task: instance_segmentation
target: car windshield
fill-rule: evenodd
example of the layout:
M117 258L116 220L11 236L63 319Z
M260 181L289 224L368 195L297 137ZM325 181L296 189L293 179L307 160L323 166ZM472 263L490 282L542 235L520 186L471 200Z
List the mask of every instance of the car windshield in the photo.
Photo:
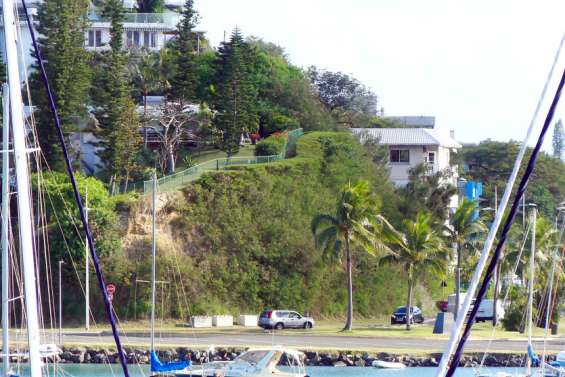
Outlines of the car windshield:
M395 312L395 313L399 314L403 314L406 313L406 307L398 307ZM415 312L414 311L414 307L411 308L411 313Z

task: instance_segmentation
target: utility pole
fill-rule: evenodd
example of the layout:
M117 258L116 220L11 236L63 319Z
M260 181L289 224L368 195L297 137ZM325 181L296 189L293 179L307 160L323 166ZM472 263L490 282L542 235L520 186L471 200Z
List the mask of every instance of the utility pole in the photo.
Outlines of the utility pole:
M89 265L90 263L88 242L85 239L85 327L88 332L90 325L90 308L89 295L90 291L89 282ZM88 222L88 213L90 208L88 206L88 187L86 187L85 192L85 205L84 210L85 214L86 222Z
M154 170L152 180L152 255L151 284L152 291L151 298L151 338L150 353L155 351L154 337L155 329L155 316L156 294L156 211L157 189L157 178L156 173Z
M63 346L62 333L62 264L64 264L64 260L60 260L58 263L58 283L59 293L58 302L59 312L58 310L59 318L59 345Z
M496 327L497 321L497 308L498 294L500 274L500 262L497 262L494 272L494 281L493 304L493 310L492 325ZM494 189L494 216L495 218L498 210L498 196L497 187L495 184Z
M534 279L535 263L536 241L536 229L537 207L535 204L530 204L532 209L531 216L532 227L531 240L531 252L529 264L529 269L530 275L528 285L528 297L527 318L528 340L528 346L531 346L532 342L532 333L533 311L533 301ZM527 357L526 366L527 375L532 375L531 370L532 365L531 362L531 358Z

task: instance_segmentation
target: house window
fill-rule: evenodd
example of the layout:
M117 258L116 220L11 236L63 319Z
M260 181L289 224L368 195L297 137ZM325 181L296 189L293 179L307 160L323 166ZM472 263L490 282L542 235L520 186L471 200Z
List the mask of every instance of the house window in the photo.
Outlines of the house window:
M410 161L410 154L408 149L391 149L390 152L390 162L393 163L409 163Z
M133 42L134 46L139 47L140 45L140 32L138 31L134 31L133 34Z
M146 47L149 47L150 43L150 34L152 34L148 31L144 31L143 45Z
M427 162L432 165L435 164L435 152L430 152L429 151L428 156Z
M127 35L127 40L126 44L128 47L132 46L133 42L133 32L131 31L127 31L126 37Z
M102 31L100 30L96 30L95 33L95 40L96 46L102 46Z
M153 48L157 47L156 36L157 38L156 33L152 32L154 33L151 33L151 47Z
M88 33L88 46L90 47L94 47L95 37L94 32L93 30L89 30Z

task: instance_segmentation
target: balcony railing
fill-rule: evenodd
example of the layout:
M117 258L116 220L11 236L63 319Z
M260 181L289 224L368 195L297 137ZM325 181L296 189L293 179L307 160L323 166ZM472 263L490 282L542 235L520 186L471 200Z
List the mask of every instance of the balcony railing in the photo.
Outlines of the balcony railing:
M124 23L151 24L161 24L166 26L175 27L180 20L180 15L176 13L171 12L169 13L128 13L124 14ZM90 13L88 18L92 22L110 22L110 19L103 17L97 13Z

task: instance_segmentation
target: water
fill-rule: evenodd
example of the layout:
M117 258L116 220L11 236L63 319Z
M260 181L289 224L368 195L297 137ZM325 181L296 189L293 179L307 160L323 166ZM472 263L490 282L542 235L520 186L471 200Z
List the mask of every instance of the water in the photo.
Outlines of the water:
M435 376L436 368L407 368L400 370L385 370L368 367L308 367L307 372L310 377L431 377ZM57 373L58 376L69 377L119 377L123 376L120 365L90 364L61 364L59 367L63 373ZM129 365L130 377L149 377L149 369L147 365L138 366L136 365ZM475 370L472 368L459 368L455 376L462 377L475 377ZM505 371L511 373L516 372L520 372L521 368L486 368L482 372L487 372ZM28 370L24 367L21 372L22 377L29 376ZM55 376L52 366L50 367L48 376Z

